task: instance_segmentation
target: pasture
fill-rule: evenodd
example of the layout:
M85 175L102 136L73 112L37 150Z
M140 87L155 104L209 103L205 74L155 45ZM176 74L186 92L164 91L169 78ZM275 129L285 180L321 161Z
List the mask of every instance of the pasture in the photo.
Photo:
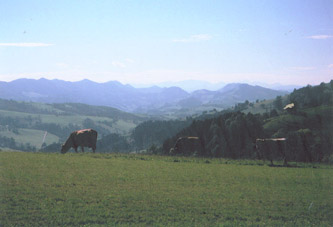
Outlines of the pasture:
M333 226L333 166L319 165L315 168L311 165L298 164L299 168L270 167L260 161L236 161L221 159L170 157L129 154L97 154L88 153L80 154L68 153L64 155L51 153L0 152L0 226L24 225L35 226L74 226L85 225L89 226L100 225L139 226L220 226L250 225L318 226Z

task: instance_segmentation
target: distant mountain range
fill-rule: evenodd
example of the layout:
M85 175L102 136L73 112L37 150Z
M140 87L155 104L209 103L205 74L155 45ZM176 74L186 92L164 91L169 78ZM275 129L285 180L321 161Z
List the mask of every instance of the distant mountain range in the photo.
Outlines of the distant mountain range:
M215 91L205 90L197 90L190 93L178 87L170 87L164 88L156 86L145 88L135 88L130 85L124 85L116 81L112 81L104 83L98 83L88 80L84 80L76 82L71 82L59 80L50 80L42 78L38 80L30 79L20 79L9 82L0 82L0 98L22 101L29 101L47 103L82 103L91 105L108 106L116 108L124 111L133 112L150 113L150 112L176 109L201 108L203 105L211 107L217 106L220 107L229 107L239 102L260 100L265 99L272 99L279 95L284 95L289 92L275 90L262 87L236 83L227 85L220 89Z
M186 91L191 93L192 92L196 90L204 89L209 90L215 91L222 88L222 87L226 85L225 83L211 83L206 81L196 80L183 80L185 81L171 82L173 81L168 82L164 82L156 84L157 86L162 87L171 87L175 86L181 88ZM135 87L150 87L152 86L146 85L132 85Z
M150 84L151 85L145 84L133 84L133 86L137 88L150 87L156 85L160 87L172 87L174 86L179 87L186 91L191 93L191 92L204 89L212 91L216 91L222 88L227 84L222 82L218 83L213 83L205 81L199 80L182 80L184 81L171 82L173 81L159 83L154 85ZM277 83L272 84L264 83L260 81L256 82L248 82L250 83L244 82L250 85L257 85L275 90L281 90L291 92L295 89L301 88L303 86L297 85L284 85Z
M227 85L220 89L216 91L203 90L199 90L195 91L191 94L190 99L196 99L202 105L208 104L213 105L213 104L217 105L230 106L240 102L248 101L252 101L266 99L273 99L277 96L286 94L289 92L274 90L270 89L259 86L254 86L246 84L238 83L233 83Z

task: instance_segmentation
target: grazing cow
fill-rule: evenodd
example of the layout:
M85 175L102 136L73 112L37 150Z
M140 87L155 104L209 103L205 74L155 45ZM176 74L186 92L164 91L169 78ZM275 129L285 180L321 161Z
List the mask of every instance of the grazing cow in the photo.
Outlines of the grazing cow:
M173 154L183 154L188 155L196 153L202 153L203 148L202 147L199 137L181 137L179 138L178 138L173 148L170 149L170 153Z
M92 148L92 149L95 154L97 137L97 133L95 130L91 129L82 129L84 130L80 130L72 132L66 142L62 146L61 153L66 153L70 148L74 148L75 152L77 152L77 149L80 145L81 147L82 152L84 152L84 147L87 147Z
M283 158L284 161L284 165L287 166L286 149L286 138L267 138L265 139L256 139L256 148L257 154L259 158L264 160L266 159L270 160L271 164L272 166L273 164L273 159L276 158Z

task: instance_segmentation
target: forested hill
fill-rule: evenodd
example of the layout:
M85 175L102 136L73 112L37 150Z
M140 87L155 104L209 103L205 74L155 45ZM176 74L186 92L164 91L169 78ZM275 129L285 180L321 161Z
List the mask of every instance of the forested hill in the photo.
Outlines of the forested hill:
M191 125L185 128L173 137L165 141L163 145L163 153L168 154L178 138L187 136L198 137L203 147L196 155L203 156L234 158L255 158L253 147L256 138L287 137L287 155L289 160L309 162L319 161L333 162L333 80L328 84L323 83L318 86L309 86L296 90L290 94L284 102L279 96L276 101L281 104L276 106L268 113L262 114L258 114L235 112L226 113L220 116L210 119L193 121ZM289 110L283 110L282 107L289 103L294 103L295 107ZM187 151L186 155L193 155L195 151Z

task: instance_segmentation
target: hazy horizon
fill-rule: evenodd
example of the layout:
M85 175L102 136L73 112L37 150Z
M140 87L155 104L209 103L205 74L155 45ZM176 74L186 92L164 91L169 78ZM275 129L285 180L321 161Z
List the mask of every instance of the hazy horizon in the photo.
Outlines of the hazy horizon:
M20 78L9 81L0 81L1 82L5 82L10 83L19 80L50 80L50 81L55 80L74 83L77 82L81 82L87 80L91 82L101 84L105 83L116 82L121 84L125 86L129 85L135 88L147 88L158 87L163 88L178 87L190 93L199 90L205 90L216 91L221 89L228 85L233 84L247 84L253 86L259 86L275 90L281 90L290 91L303 87L302 85L292 84L269 83L259 82L253 82L245 81L226 83L222 82L214 83L202 80L193 80L171 81L166 81L158 83L149 83L145 84L133 83L123 83L116 80L112 80L104 82L100 82L85 78L81 80L73 81L58 79L50 79L43 77L35 79L33 78ZM313 86L320 85L319 84L307 84Z
M41 78L77 81L87 79L97 82L118 81L124 84L145 86L170 82L176 83L189 80L206 81L212 84L223 83L275 84L304 86L308 84L316 85L322 82L329 82L333 77L333 7L330 0L314 1L309 0L281 1L205 1L201 0L189 1L75 1L26 1L0 1L0 81L10 81L21 78L37 79Z

